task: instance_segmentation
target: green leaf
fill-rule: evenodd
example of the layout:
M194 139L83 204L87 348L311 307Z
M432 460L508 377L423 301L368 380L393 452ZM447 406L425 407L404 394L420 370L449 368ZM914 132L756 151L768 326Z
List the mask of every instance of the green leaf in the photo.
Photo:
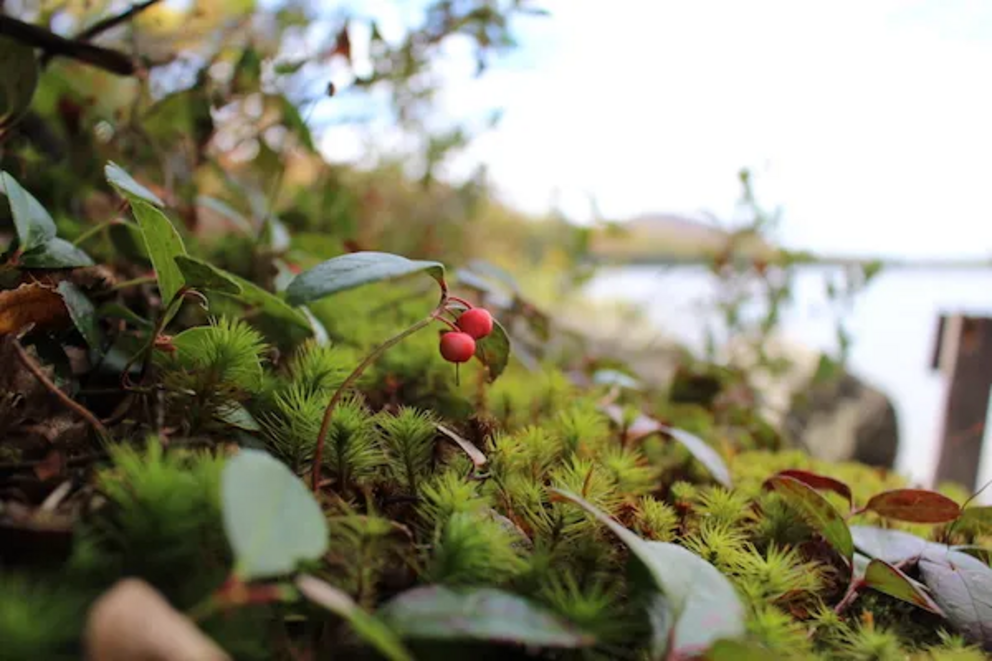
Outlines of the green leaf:
M236 297L243 302L258 308L263 314L268 316L278 323L284 329L282 334L291 336L294 342L302 338L310 337L313 333L312 327L306 315L299 310L292 307L280 297L260 287L252 282L233 274L226 274L242 287L242 293Z
M511 347L509 337L501 324L494 319L492 332L487 336L477 341L475 355L488 369L488 378L490 382L495 381L503 372L508 364Z
M601 411L607 415L613 422L622 428L626 428L625 436L628 441L637 441L656 433L664 433L680 444L709 471L713 478L729 489L732 485L730 472L720 454L707 443L695 435L680 429L669 427L643 414L638 414L632 422L626 420L624 410L619 405L609 404L600 407Z
M815 490L795 478L777 475L766 481L766 487L774 490L780 494L784 500L800 512L812 527L836 550L844 557L849 564L853 561L854 545L851 533L843 517L830 502Z
M54 269L84 267L93 265L92 259L84 252L69 242L59 238L53 238L41 245L23 254L19 261L20 265L29 268L41 268Z
M291 132L296 134L302 145L310 152L314 152L315 148L310 130L295 104L282 95L276 95L276 101L281 110L284 126Z
M464 640L552 648L577 648L591 645L594 640L554 614L520 596L492 588L463 589L457 590L441 586L423 586L403 592L385 604L379 611L380 617L403 638L435 640Z
M581 507L610 529L628 548L650 574L671 605L675 620L669 645L676 656L686 653L699 653L717 640L740 638L745 634L745 614L744 607L733 586L715 567L697 555L678 545L644 540L580 497L563 490L553 489L551 491ZM655 658L660 658L665 650L654 649Z
M100 352L102 347L102 336L97 320L96 311L92 303L78 287L69 281L63 281L58 284L57 289L62 298L70 317L89 347L96 352Z
M142 317L127 307L115 302L110 302L102 304L98 309L97 314L101 317L105 317L121 319L139 328L149 330L153 328L154 324L150 321Z
M983 646L986 651L992 650L992 568L972 556L954 550L942 551L930 547L918 562L922 579L950 622L969 639Z
M286 291L288 302L293 305L305 304L333 294L368 284L388 280L424 271L443 284L444 268L439 262L429 261L414 261L395 254L376 252L356 252L330 259L299 275L291 282Z
M697 436L686 431L664 425L659 425L659 429L670 436L677 442L687 449L694 458L705 466L709 472L719 483L728 488L732 487L732 482L730 472L719 453L711 446Z
M348 594L315 577L308 575L301 575L296 580L296 586L305 597L315 604L324 608L347 621L358 636L373 647L386 658L392 661L413 661L412 655L406 650L397 636L380 620L361 609Z
M56 226L47 210L7 172L0 171L0 190L7 196L19 242L19 248L23 253L44 245L56 236Z
M292 572L301 561L317 560L326 552L328 545L328 526L321 508L303 482L283 464L263 451L244 449L227 461L222 476L222 502L224 527L235 555L235 573L244 581L281 576Z
M164 305L171 303L176 294L184 286L184 278L174 258L187 254L182 239L171 222L162 211L141 200L134 198L131 203L132 210L137 220L145 242L145 246L157 275L161 297Z
M873 559L868 565L864 574L864 580L866 585L878 591L939 615L944 615L937 604L932 600L924 586L908 576L899 569L879 559Z
M795 470L791 469L780 471L777 475L787 476L800 481L814 489L822 491L824 490L836 493L847 500L849 507L853 507L853 498L851 490L845 483L830 477L803 470Z
M878 494L872 497L864 508L885 517L914 523L945 523L955 520L960 514L961 510L956 502L937 492L919 489L897 489Z
M165 207L164 202L154 193L138 182L128 173L114 162L110 161L105 166L104 173L108 182L130 201L140 200L158 207Z
M238 229L246 233L253 232L252 224L242 213L225 202L213 197L202 195L197 197L197 204L223 216L237 226Z
M215 416L218 420L238 429L250 432L259 432L263 430L258 422L245 407L236 402L228 402L227 404L220 407Z
M851 526L850 530L854 542L858 549L870 556L883 560L891 564L896 564L918 558L933 544L915 535L903 531L884 529L871 526Z
M126 221L121 221L111 225L108 230L111 243L120 256L136 264L144 266L151 266L151 262L144 243L143 235L139 227L134 223Z
M3 74L0 78L0 131L14 125L29 108L38 84L39 69L34 49L13 39L0 38L0 62L3 62Z
M239 297L243 291L242 286L235 280L233 275L202 260L185 255L179 255L174 258L177 265L187 286L200 290L213 291Z
M262 67L262 61L257 50L250 45L244 49L235 69L235 74L233 78L231 91L235 94L249 93L258 90L261 83Z

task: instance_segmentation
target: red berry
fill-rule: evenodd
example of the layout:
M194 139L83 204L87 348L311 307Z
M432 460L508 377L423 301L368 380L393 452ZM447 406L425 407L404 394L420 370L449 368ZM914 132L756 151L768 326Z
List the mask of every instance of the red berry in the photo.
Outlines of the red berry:
M493 319L490 313L486 310L482 308L473 308L461 314L456 323L459 328L476 340L486 337L492 332L493 326Z
M441 336L440 345L440 353L445 360L455 363L463 363L468 361L473 357L476 347L475 341L469 334L461 332L447 332Z

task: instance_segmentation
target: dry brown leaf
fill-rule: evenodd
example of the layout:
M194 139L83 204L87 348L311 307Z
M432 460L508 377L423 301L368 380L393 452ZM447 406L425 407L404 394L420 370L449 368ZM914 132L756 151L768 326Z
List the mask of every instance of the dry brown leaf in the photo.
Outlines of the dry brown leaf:
M28 283L11 290L0 291L0 335L14 333L33 323L37 328L51 328L61 326L69 320L68 313L61 296L54 290L37 283Z
M192 620L175 610L157 591L144 581L131 578L122 580L97 600L90 611L85 634L87 657L90 661L229 661L231 657L198 629Z

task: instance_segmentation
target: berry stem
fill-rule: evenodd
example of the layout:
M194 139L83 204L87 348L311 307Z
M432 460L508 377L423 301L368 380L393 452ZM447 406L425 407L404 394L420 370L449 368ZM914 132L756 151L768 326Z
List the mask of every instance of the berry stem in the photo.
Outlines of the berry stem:
M460 297L449 295L448 300L455 302L460 303L464 305L469 309L473 309L474 307L470 302Z
M436 320L443 323L449 327L450 327L452 331L460 332L459 327L452 321L445 318L441 316L437 316Z
M325 409L317 439L311 473L311 487L315 494L319 491L321 465L323 449L329 429L334 410L346 391L355 384L367 368L387 350L401 341L428 326L435 321L445 321L441 316L450 297L445 289L437 306L430 315L390 338L372 350L348 376L331 397Z

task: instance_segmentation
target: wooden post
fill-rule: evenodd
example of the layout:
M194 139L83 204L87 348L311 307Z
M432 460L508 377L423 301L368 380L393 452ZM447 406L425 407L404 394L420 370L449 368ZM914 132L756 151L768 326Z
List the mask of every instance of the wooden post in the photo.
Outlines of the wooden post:
M942 372L948 384L938 465L935 474L935 482L952 481L974 491L976 487L992 384L992 319L959 315L941 317L938 331L937 346L934 353L934 366Z

